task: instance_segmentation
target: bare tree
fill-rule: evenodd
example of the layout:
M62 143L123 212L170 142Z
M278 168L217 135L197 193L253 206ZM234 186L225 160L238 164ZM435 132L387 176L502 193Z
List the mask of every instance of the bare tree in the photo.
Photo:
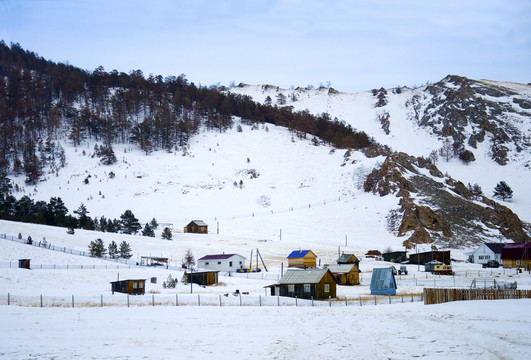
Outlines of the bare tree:
M191 269L195 264L195 258L191 250L192 249L187 249L187 250L183 259L182 263L189 269Z

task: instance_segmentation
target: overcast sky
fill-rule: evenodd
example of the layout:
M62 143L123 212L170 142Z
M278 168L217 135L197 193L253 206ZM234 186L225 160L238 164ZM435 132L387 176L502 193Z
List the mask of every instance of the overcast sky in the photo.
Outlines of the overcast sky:
M186 75L188 80L203 85L239 83L278 85L282 87L315 85L329 81L336 90L348 92L362 91L380 87L411 86L438 81L449 73L476 79L485 79L531 83L531 0L478 1L472 0L411 0L407 1L391 0L340 1L330 0L109 0L0 0L0 39L9 44L15 42L45 58L91 70L101 65L108 71L115 69L122 72L140 69L146 75Z

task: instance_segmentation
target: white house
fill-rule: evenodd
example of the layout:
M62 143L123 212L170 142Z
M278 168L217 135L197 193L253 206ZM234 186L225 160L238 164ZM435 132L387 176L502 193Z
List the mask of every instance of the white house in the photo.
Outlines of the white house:
M244 267L246 258L238 254L218 254L214 255L208 255L198 259L198 264L196 265L200 268L223 271L235 271Z
M501 257L502 249L505 244L503 243L483 243L474 251L468 254L469 256L469 260L474 263L482 264L486 263L490 260L496 260L501 263L502 262Z

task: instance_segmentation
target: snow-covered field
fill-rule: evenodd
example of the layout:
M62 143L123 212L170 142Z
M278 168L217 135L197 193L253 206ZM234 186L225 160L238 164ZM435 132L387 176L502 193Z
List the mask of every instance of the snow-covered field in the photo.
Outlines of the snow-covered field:
M398 277L398 295L389 306L387 297L379 297L375 306L368 286L372 268L392 265L384 262L361 258L361 286L338 286L338 301L319 303L312 307L310 302L285 298L278 303L276 297L267 296L263 286L275 283L280 271L280 264L294 244L286 241L260 243L261 253L270 271L251 278L220 275L220 285L203 288L193 284L192 295L189 286L179 283L175 289L164 289L161 284L169 274L180 279L181 271L137 266L116 268L114 262L68 254L0 239L0 333L0 358L13 359L130 359L153 358L228 359L236 357L247 359L301 359L305 358L406 359L421 357L453 359L523 359L531 350L531 300L457 302L426 306L415 297L415 302L410 301L410 294L420 294L424 286L469 286L474 278L480 287L482 283L517 281L519 289L531 289L531 274L517 274L511 269L481 269L480 265L461 262L454 263L455 277L425 275L421 266L408 265L409 275ZM97 236L110 240L130 242L134 253L170 256L174 265L178 265L186 249L191 248L197 257L219 250L241 251L255 244L241 238L210 235L176 234L174 241L117 234L109 234L78 230L70 236L61 228L0 221L0 232L30 234L36 242L44 237L51 243L79 250L85 249L87 241ZM146 278L146 295L131 297L131 306L127 308L126 295L111 292L109 283L118 277L122 278ZM314 251L328 261L335 257L333 247L322 245ZM32 270L17 269L19 258L31 258ZM238 298L231 295L235 288L250 294L242 297L242 307ZM48 265L68 265L68 269L53 269ZM158 277L156 285L149 281L150 277ZM11 305L6 305L9 292ZM198 295L202 304L197 307ZM40 308L41 294L44 308ZM99 308L101 298L105 305Z

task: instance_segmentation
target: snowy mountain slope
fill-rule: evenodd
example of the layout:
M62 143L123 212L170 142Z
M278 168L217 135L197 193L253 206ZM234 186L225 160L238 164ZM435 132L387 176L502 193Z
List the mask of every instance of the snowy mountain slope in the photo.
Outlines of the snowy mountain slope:
M439 157L437 165L442 171L466 183L478 183L487 197L491 196L495 185L500 181L506 181L514 191L513 200L504 203L527 221L531 221L531 190L528 184L531 160L531 110L530 105L531 85L483 80L477 81L455 76L449 76L437 83L413 89L404 88L384 89L348 94L325 88L312 90L304 89L282 89L272 86L241 85L229 89L234 93L250 95L255 101L264 102L268 96L275 105L279 94L283 94L287 100L285 106L291 106L296 110L308 109L311 113L318 114L325 112L358 130L364 131L380 143L388 146L393 150L416 156L428 157L431 152L440 149L446 136L461 147L474 153L476 160L466 165L456 158L446 161ZM493 159L493 152L506 151L506 165L502 166ZM382 119L388 113L388 135L383 127ZM384 101L377 106L381 91ZM476 141L482 133L484 141Z

